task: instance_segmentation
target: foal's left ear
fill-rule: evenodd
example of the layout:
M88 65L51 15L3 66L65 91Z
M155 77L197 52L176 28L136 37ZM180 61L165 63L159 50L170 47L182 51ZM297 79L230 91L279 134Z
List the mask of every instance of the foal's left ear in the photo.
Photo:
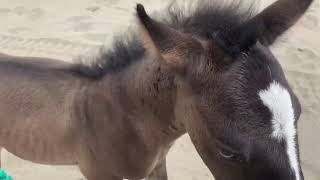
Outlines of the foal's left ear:
M188 34L182 33L162 23L156 21L149 17L144 8L142 4L137 4L137 15L140 23L140 27L147 51L152 53L152 55L155 55L160 62L165 64L171 67L179 69L184 68L193 57L198 57L204 50L204 49L201 43L190 35Z

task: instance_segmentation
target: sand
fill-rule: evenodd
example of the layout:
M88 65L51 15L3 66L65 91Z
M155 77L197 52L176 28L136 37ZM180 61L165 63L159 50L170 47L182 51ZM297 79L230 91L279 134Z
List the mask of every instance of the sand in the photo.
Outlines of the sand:
M100 45L109 43L115 34L125 31L129 25L133 24L134 5L139 1L133 0L56 0L0 0L0 51L8 54L27 56L40 56L65 59L69 61L80 54L87 54L95 51ZM303 167L306 180L320 180L320 71L320 2L316 1L305 17L271 49L283 65L288 78L303 105L303 114L299 123L299 134ZM214 179L197 154L188 137L184 136L179 140L169 154L168 161L169 178L179 180L206 180ZM24 161L6 152L2 152L3 166L16 180L58 180L62 179L75 180L84 179L76 167L60 167L39 165ZM153 0L139 0L149 9L161 9L167 1ZM261 8L274 1L268 0L262 0Z

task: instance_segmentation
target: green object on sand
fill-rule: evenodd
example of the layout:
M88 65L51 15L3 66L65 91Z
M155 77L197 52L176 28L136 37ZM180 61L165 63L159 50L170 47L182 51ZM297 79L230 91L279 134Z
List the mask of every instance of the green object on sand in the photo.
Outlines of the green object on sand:
M11 176L7 175L7 173L3 170L0 169L0 180L13 180L13 178Z

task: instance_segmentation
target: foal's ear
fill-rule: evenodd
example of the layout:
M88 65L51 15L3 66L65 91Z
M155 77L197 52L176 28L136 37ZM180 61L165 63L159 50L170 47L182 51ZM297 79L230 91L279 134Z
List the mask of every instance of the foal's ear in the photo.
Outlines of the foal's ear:
M153 56L154 55L163 63L171 67L176 68L184 68L190 59L190 58L195 57L203 52L203 47L199 41L194 38L190 35L183 33L179 32L165 24L158 22L149 17L144 8L143 5L139 4L137 6L137 15L140 23L140 27L147 51L151 52Z
M253 19L250 23L255 23L257 27L260 41L266 45L270 45L274 43L276 39L296 23L305 12L313 1L314 0L278 0L255 17Z
M224 51L233 56L237 56L242 52L244 52L250 48L258 40L263 44L267 46L272 45L277 39L280 36L292 26L296 23L305 12L313 1L314 0L278 0L270 6L254 17L238 27L226 32L219 33L219 36L215 37L216 42Z

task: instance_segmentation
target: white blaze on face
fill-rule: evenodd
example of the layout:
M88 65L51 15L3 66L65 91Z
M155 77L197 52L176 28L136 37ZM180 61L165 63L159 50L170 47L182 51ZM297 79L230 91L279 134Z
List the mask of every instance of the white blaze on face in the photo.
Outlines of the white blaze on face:
M296 180L300 180L300 173L295 140L296 134L295 120L294 111L292 104L291 97L287 89L278 83L274 81L269 85L268 89L260 91L259 95L265 106L269 108L272 114L272 124L273 128L272 137L279 141L283 140L286 141L287 147L287 153L290 163L292 170L295 172Z

